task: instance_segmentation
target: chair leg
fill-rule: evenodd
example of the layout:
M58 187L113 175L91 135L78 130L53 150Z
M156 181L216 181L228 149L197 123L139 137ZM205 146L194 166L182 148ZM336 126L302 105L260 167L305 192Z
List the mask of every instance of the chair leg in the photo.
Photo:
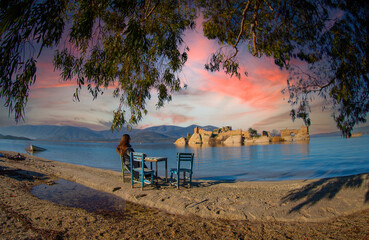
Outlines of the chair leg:
M123 183L125 183L125 179L124 168L122 171L123 181Z
M192 181L192 173L190 173L189 180L190 187L191 189Z
M178 172L177 175L177 189L179 189L180 179L180 172Z
M143 190L144 184L144 176L145 175L141 174L141 190Z
M134 179L133 180L134 176L132 170L131 172L131 188L133 188L133 184L135 183L133 183Z

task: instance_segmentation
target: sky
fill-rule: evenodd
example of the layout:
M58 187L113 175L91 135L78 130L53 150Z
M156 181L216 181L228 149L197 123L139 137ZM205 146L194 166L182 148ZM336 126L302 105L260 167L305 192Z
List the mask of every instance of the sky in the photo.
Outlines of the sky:
M186 32L184 39L189 48L188 59L180 76L187 88L173 94L171 102L167 103L161 109L156 109L157 98L153 92L152 97L147 106L148 113L136 128L145 128L160 125L173 125L185 127L194 124L203 126L212 125L217 127L230 126L234 129L243 129L256 128L260 133L263 129L269 131L290 128L300 128L303 124L302 119L297 119L293 122L289 115L291 108L288 102L288 95L280 92L286 87L288 72L279 68L273 63L273 59L264 57L258 58L254 57L246 51L241 49L239 56L241 67L240 73L247 71L248 75L242 74L241 79L227 75L222 72L211 73L205 70L204 65L208 60L212 52L216 51L219 47L216 41L207 39L203 36L201 26L197 26L196 31ZM93 100L86 87L81 91L80 102L74 102L73 97L76 87L75 82L61 82L60 72L54 70L52 63L53 51L49 50L41 55L37 63L37 82L32 86L25 113L25 120L17 124L82 126L95 130L106 130L110 128L114 110L119 106L119 99L113 98L111 89L104 90L104 94ZM310 134L338 131L328 109L322 112L322 106L316 101L312 103L310 116L311 120ZM9 115L8 109L3 106L4 101L1 100L0 126L6 126L15 125L14 114Z

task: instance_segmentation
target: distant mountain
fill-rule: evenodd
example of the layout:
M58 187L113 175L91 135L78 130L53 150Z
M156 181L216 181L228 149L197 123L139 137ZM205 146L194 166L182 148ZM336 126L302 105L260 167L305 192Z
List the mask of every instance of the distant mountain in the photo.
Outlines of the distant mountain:
M206 126L204 127L196 125L192 125L188 127L183 127L167 125L145 128L147 129L132 129L131 131L123 130L119 133L110 130L96 131L83 127L62 126L44 125L22 125L20 126L0 127L0 134L26 138L37 140L71 141L119 141L122 135L126 133L130 134L132 142L140 142L144 143L151 142L173 142L178 138L184 136L188 133L192 134L195 127L199 127L208 130L212 130L218 128L213 126Z
M120 140L123 134L128 134L131 136L133 136L139 134L139 133L144 131L145 130L137 129L133 129L130 131L126 130L128 129L123 128L120 132L115 132L117 131L112 132L111 130L105 130L96 132L105 139L111 139Z
M21 126L0 127L0 134L6 134L15 136L20 137L25 137L33 139L42 140L49 140L64 141L77 140L81 141L96 140L102 137L94 131L90 129L82 127L63 126L43 125L19 125Z
M140 143L154 142L157 143L167 143L169 142L174 143L176 139L176 138L171 137L166 135L155 132L146 131L142 131L134 134L130 134L131 137L133 142Z
M360 132L364 134L369 134L369 126L364 126L366 127L362 127L354 129L353 133L354 132L355 133L359 133Z
M339 136L343 135L341 133L337 131L337 132L324 133L312 134L309 136L313 138L316 137L328 137Z
M7 135L5 136L0 134L0 139L4 139L15 140L31 140L31 139L23 137L17 137L9 135Z
M324 133L323 133L311 135L311 137L323 137L338 136L342 136L342 133L339 131L334 131L336 132ZM364 134L369 134L369 126L367 126L363 127L356 128L351 132L354 133L360 133L360 132Z

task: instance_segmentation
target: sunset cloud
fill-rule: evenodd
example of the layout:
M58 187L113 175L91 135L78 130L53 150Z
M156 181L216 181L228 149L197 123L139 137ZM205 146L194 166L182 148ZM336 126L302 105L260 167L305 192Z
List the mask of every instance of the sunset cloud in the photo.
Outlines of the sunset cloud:
M274 63L271 58L264 57L260 59L254 57L246 51L248 49L241 49L238 55L240 62L240 67L239 72L242 73L241 79L227 75L223 71L213 73L209 72L204 69L204 64L208 62L209 56L220 47L215 40L208 40L203 36L201 27L195 32L190 32L186 37L186 42L190 48L189 59L184 70L186 82L190 86L194 86L197 90L201 90L200 94L211 92L232 98L239 99L244 104L256 109L272 110L276 110L283 100L283 96L281 92L286 86L286 80L288 76L288 71L282 71ZM244 72L249 73L245 76Z
M281 91L284 88L280 85L277 85L273 83L267 82L264 78L259 84L253 77L251 82L248 77L244 77L240 79L235 77L231 78L224 76L220 75L212 75L209 73L204 73L203 76L207 81L205 85L200 90L206 91L210 91L225 95L230 97L237 98L250 105L251 107L263 109L274 109L276 103L280 102L283 98Z
M37 75L35 84L31 87L31 89L35 89L60 88L73 86L78 87L77 82L75 79L66 81L62 80L61 74L61 70L54 70L54 66L52 62L52 57L46 58L48 57L44 56L41 61L37 62ZM117 81L115 83L111 83L107 88L108 89L114 89L120 85ZM85 82L85 86L82 88L87 88L87 82ZM95 84L91 84L92 87L96 86ZM106 88L101 88L104 89Z
M172 124L182 124L188 122L190 123L191 122L195 120L195 118L187 116L182 114L168 113L152 113L151 115L156 118L157 118L164 122L169 119L169 123Z

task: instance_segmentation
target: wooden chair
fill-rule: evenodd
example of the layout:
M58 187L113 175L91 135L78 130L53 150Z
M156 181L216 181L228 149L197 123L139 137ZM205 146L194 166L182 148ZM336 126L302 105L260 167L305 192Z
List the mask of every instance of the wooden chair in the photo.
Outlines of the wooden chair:
M152 185L153 183L154 174L154 170L146 168L145 165L145 154L141 153L133 152L132 151L130 155L131 173L131 186L133 189L134 183L134 182L138 182L141 183L141 190L143 190L144 184L148 184ZM134 176L135 176L134 172L138 172L138 180L136 180ZM150 180L146 179L146 177L150 177Z
M121 154L120 156L122 168L122 171L123 183L125 183L125 172L126 172L130 173L130 171L126 166L124 163L123 157Z
M170 169L170 175L171 173L170 180L171 184L174 176L172 175L176 175L176 181L177 189L179 189L180 181L180 174L182 171L183 175L183 179L185 183L186 179L186 173L188 173L189 184L190 188L192 184L193 164L194 154L192 153L177 153L177 168L174 168ZM184 168L183 165L187 165Z

